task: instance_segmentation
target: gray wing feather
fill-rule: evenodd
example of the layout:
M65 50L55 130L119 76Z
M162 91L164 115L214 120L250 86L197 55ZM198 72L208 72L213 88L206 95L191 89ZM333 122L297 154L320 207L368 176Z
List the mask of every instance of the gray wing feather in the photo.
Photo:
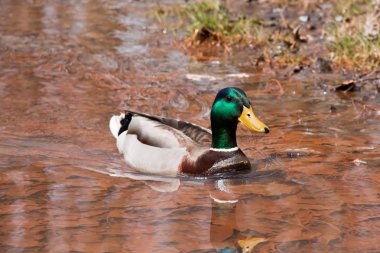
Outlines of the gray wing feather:
M211 144L212 137L211 132L212 131L208 129L198 125L183 121L172 119L160 117L138 112L127 110L126 113L132 113L133 115L137 115L145 117L155 121L157 121L167 126L174 128L183 133L188 137L198 144L204 146L202 145L207 145Z

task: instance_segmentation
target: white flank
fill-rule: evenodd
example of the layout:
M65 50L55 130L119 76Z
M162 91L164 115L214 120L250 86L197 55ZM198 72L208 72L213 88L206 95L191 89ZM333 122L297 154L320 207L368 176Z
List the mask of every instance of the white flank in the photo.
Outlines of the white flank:
M224 149L214 148L210 148L211 151L222 152L231 152L236 151L240 148L236 147L232 147L234 148Z
M117 139L117 145L119 152L123 154L126 164L140 172L147 173L159 174L164 175L176 175L179 167L185 155L189 154L188 153L185 148L160 148L148 145L142 143L137 139L137 135L131 134L121 134Z

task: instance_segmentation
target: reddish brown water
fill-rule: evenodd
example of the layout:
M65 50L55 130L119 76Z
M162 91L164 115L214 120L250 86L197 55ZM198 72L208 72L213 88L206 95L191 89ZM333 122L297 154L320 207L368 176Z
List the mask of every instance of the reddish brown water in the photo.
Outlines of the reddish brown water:
M225 247L235 249L238 240L253 237L265 238L267 242L257 245L254 252L380 252L380 116L359 113L352 103L353 98L361 99L367 94L345 95L322 91L318 84L330 82L328 77L301 75L282 81L285 93L279 97L278 87L267 82L274 74L258 72L246 61L247 53L217 62L198 62L182 52L171 36L152 24L149 14L155 4L121 1L1 1L0 19L0 252L212 252ZM254 102L256 114L273 130L269 135L254 134L240 126L237 139L245 153L254 160L258 171L237 179L211 180L148 177L134 173L124 165L108 129L109 117L125 107L140 111L178 118L209 126L208 114L215 92L228 84L243 88ZM379 110L376 100L369 98L369 104ZM199 80L189 74L208 75ZM229 75L247 73L243 78Z

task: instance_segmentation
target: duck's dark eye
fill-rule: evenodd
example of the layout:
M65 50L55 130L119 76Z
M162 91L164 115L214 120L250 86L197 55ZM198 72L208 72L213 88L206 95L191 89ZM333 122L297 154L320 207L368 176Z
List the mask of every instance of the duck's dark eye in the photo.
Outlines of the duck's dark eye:
M226 96L226 101L231 102L232 101L232 97L229 95Z

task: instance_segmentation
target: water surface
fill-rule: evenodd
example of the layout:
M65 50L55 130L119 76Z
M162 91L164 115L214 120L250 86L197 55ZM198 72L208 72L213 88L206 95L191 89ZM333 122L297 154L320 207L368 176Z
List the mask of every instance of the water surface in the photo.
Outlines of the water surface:
M254 237L266 238L267 242L258 245L254 252L379 252L380 246L380 121L378 115L363 113L353 99L360 100L366 97L369 105L379 110L377 100L364 92L353 94L335 93L319 87L337 78L303 73L284 79L271 72L261 71L248 64L243 53L213 61L198 61L185 53L174 38L153 22L149 15L155 3L120 1L5 1L0 4L0 252L212 252L227 247L235 249L238 240ZM269 135L254 134L241 126L238 130L238 144L252 160L257 170L250 174L233 179L219 179L162 178L136 174L125 165L108 130L108 119L125 108L191 121L209 127L208 113L216 92L224 86L236 86L244 89L252 100L256 114L272 129ZM280 78L285 92L282 96L271 78Z

